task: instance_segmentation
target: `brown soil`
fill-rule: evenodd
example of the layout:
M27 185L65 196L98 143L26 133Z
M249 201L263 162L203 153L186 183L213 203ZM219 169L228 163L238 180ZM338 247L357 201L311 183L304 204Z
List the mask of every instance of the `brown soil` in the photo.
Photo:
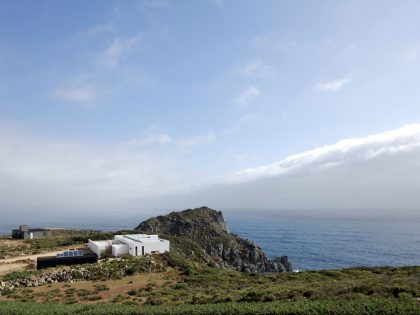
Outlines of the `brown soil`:
M174 270L170 270L160 273L153 273L129 276L119 280L95 281L83 281L71 283L56 283L49 285L44 285L33 288L17 288L15 296L20 298L27 297L34 301L43 303L52 301L56 302L65 303L72 299L77 303L90 304L101 302L112 302L118 296L122 296L126 301L132 298L127 294L130 290L142 288L143 290L147 285L152 285L156 288L174 284L179 280L179 273ZM103 286L104 284L109 290L97 291L95 286ZM15 297L0 296L0 300L11 300ZM79 295L83 291L88 292L88 297L84 297ZM89 300L91 296L96 296L96 300Z

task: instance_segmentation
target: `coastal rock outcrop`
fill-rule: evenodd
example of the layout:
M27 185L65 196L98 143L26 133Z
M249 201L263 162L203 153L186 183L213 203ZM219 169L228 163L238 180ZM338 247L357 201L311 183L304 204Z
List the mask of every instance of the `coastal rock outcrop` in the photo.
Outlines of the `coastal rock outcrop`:
M205 259L209 263L221 268L231 268L243 272L287 272L292 271L292 265L288 260L287 256L278 257L272 260L268 258L261 248L252 241L242 238L237 235L230 233L228 226L224 219L221 211L218 211L205 207L194 209L190 209L178 212L173 212L167 215L154 217L147 220L139 224L136 228L138 231L149 234L159 234L163 236L172 236L198 245L206 255Z

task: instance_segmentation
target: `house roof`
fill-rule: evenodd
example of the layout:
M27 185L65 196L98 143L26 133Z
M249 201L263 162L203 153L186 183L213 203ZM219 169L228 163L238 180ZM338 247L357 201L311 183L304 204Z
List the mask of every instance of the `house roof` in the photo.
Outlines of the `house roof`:
M164 241L166 241L157 237L159 236L155 235L137 234L131 234L129 235L116 235L116 237L124 239L123 240L123 241L139 243L156 243Z

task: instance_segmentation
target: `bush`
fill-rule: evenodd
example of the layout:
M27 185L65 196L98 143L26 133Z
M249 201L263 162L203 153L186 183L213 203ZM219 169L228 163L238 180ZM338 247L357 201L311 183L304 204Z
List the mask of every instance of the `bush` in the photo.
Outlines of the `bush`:
M7 274L2 277L3 281L8 281L12 280L21 279L27 278L35 274L36 274L36 272L22 271L16 271Z
M110 290L109 289L109 287L105 284L97 284L96 286L95 284L95 289L97 292L102 291Z

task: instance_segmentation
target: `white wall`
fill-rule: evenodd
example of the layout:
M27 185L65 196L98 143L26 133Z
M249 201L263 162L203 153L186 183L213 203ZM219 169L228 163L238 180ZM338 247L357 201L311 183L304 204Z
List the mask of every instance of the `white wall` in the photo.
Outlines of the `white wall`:
M115 235L114 240L106 241L95 241L89 240L88 246L93 252L97 254L99 258L105 255L105 251L112 248L112 255L116 257L122 255L141 256L144 254L150 254L153 252L163 253L170 250L170 242L167 240L163 240L159 239L157 235L150 235L150 237L147 235L128 235L125 237L122 235ZM147 237L147 241L141 242L142 237ZM115 242L118 244L113 244ZM129 237L133 239L127 238ZM141 241L134 241L139 240Z
M112 245L112 254L115 258L116 257L129 254L129 245L127 244L116 244Z
M142 256L144 252L144 254L149 254L153 252L163 253L170 250L170 242L166 240L162 240L158 238L158 235L149 235L139 234L137 235L126 235L126 237L123 235L116 235L114 238L115 240L123 243L128 244L128 253L132 256ZM148 239L144 242L141 242L142 237ZM134 241L138 239L140 241ZM137 246L137 252L135 251Z
M100 241L96 242L89 239L88 244L89 249L90 249L99 256L97 257L99 258L105 254L106 249L110 247L112 241Z
M129 242L129 254L133 256L143 256L143 247L144 249L144 254L151 254L152 252L156 252L163 253L167 251L169 251L169 245L170 247L169 241L166 240L155 242L137 243L139 242ZM137 248L137 255L136 254L136 246Z

